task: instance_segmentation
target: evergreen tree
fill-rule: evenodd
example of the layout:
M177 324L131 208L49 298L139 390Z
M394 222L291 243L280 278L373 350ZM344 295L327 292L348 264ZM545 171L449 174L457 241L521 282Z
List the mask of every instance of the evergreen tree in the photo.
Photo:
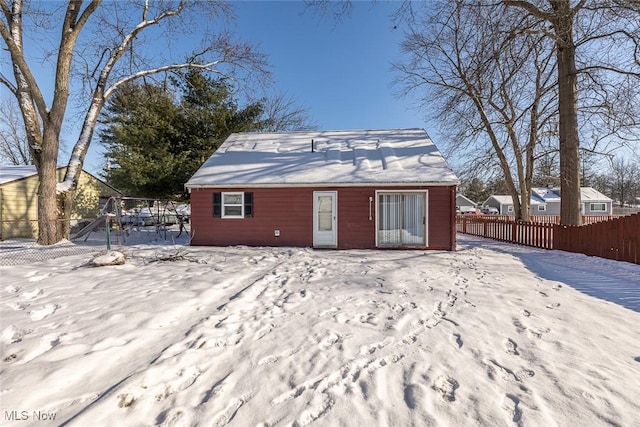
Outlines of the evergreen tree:
M264 129L265 123L261 118L264 109L262 102L252 103L243 108L239 107L232 95L230 85L223 79L214 79L197 70L190 70L171 80L182 95L180 105L180 120L177 125L185 137L181 144L181 148L188 153L187 160L188 164L183 184L222 143L231 133L240 132L258 131Z
M106 110L106 126L100 136L107 149L105 155L112 164L105 172L106 181L126 194L133 196L168 199L185 199L184 184L202 164L232 132L258 131L265 125L261 118L264 109L261 103L253 103L241 109L233 98L229 84L224 79L213 79L198 71L189 71L171 79L169 85L132 83L125 86L113 96Z
M491 195L484 184L480 178L474 177L469 181L464 183L463 190L463 194L468 198L478 204L481 204Z
M177 169L181 168L185 155L176 143L182 139L180 131L175 125L179 120L179 111L165 87L161 85L130 83L116 93L107 107L105 124L106 128L99 134L107 149L105 154L110 165L105 172L105 177L108 183L128 195L144 197L172 197L182 192L179 188Z

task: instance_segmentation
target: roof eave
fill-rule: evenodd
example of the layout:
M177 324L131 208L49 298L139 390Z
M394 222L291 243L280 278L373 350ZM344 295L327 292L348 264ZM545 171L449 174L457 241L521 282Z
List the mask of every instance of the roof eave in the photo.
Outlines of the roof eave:
M355 182L351 183L337 182L328 182L288 183L236 183L214 184L185 184L185 188L189 189L202 188L276 188L299 187L370 187L374 186L397 187L432 186L455 186L461 183L457 180L455 181L442 181L404 182Z

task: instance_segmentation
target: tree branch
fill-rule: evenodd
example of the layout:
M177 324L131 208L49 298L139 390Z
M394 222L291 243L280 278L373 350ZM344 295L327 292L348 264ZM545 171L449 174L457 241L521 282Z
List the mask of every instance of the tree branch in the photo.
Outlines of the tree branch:
M0 73L0 83L4 84L17 99L18 94L16 86Z
M547 12L542 11L537 7L528 1L522 0L502 0L504 5L510 7L518 7L525 10L534 16L547 21L551 21L553 19L553 15Z
M0 7L7 21L7 22L11 21L11 13L9 8L5 0L0 0Z
M588 74L589 71L596 70L607 71L622 75L634 77L640 79L640 72L636 72L624 70L612 66L598 65L592 66L586 66L576 70L577 74Z
M6 44L12 58L14 65L14 74L17 68L19 74L16 78L17 82L17 90L15 93L20 94L18 92L27 93L37 107L39 115L43 120L46 118L47 108L46 103L38 85L23 55L22 46L17 44L14 38L22 39L21 34L22 29L20 20L12 19L8 24L14 29L20 33L14 35L6 26L4 22L0 21L0 32ZM19 7L19 10L13 11L18 13L17 17L23 12ZM21 5L16 1L15 7ZM24 82L19 81L24 78ZM14 12L13 16L16 16Z
M195 64L191 63L175 64L156 68L147 70L143 70L123 78L112 84L104 93L104 100L108 99L119 87L128 82L139 78L170 71L189 68L206 70L226 77L226 75L218 70L211 68L224 62L222 59L218 61L214 61L206 64Z

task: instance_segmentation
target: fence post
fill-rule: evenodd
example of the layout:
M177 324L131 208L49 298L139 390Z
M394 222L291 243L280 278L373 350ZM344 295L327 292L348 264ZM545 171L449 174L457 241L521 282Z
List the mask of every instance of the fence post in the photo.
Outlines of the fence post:
M106 238L106 242L107 250L111 250L110 233L110 218L108 214L106 215L105 216L105 222Z

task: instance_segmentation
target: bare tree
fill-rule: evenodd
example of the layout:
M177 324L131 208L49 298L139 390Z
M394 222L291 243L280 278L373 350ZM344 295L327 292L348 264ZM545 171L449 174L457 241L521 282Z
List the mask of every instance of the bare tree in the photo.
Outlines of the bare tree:
M471 152L474 159L480 159L483 166L495 164L502 170L509 193L512 197L517 219L528 220L530 216L530 198L535 156L545 122L552 116L555 96L553 76L552 50L544 42L542 37L534 33L523 33L522 29L535 24L532 20L514 23L515 15L499 5L487 7L460 0L441 3L436 11L431 3L423 13L413 8L408 33L402 47L410 60L396 65L406 91L421 94L421 105L430 108L440 121L442 132L449 135L451 150Z
M595 78L596 74L604 71L623 77L623 81L640 77L640 2L631 0L501 0L508 7L522 11L541 21L541 25L535 30L555 43L557 67L560 165L561 203L561 223L569 225L581 224L580 197L580 149L578 109L578 91L579 73L583 74L602 90L601 105L594 103L593 108L599 112L613 105L606 100L613 98L608 95L616 92L611 82L605 83ZM582 60L581 68L577 66L577 50L579 46L583 52L597 52L591 61ZM626 120L619 115L608 115L621 124ZM609 49L617 49L617 55L609 55Z
M317 127L310 119L308 109L298 106L292 98L282 93L280 93L272 97L268 98L264 101L265 128L261 131L271 132L290 131L299 131L316 129Z
M425 34L431 29L436 31L433 37L440 36L438 27L416 19L416 14L423 5L431 15L438 15L443 7L463 6L481 8L486 19L495 21L495 31L472 33L476 22L470 22L470 32L465 33L468 39L461 38L456 41L464 46L479 37L507 37L530 39L531 34L541 35L540 44L547 43L554 52L555 79L557 97L555 109L558 117L554 120L541 122L544 128L539 133L541 146L533 160L558 151L560 162L560 184L562 191L561 220L563 224L581 224L580 197L580 151L608 155L619 146L635 147L631 151L638 152L640 121L640 0L528 0L464 1L458 0L421 3L407 0L399 3L395 17L398 22L408 22L411 26L409 40L419 31L418 25L425 25ZM351 1L333 2L326 0L313 0L306 3L318 10L342 18L351 5ZM479 150L466 163L473 168L474 164L492 165L491 151ZM439 117L447 117L441 129L446 132L451 123L464 123L464 117L458 112ZM433 70L442 65L429 57L426 50L421 53L416 51L413 59L419 58ZM501 22L506 14L511 17L512 28L507 34ZM406 67L410 79L420 80L418 73ZM456 136L468 138L467 145L473 141L472 135L452 134ZM536 97L535 92L524 92L523 96ZM453 99L452 109L461 109ZM581 145L580 135L589 135ZM451 71L444 65L443 74ZM422 79L425 85L432 78ZM498 9L502 4L508 12ZM477 70L484 73L483 64ZM498 164L504 163L498 154ZM438 102L438 96L429 100ZM473 122L466 125L473 129ZM459 60L452 54L452 60ZM463 59L472 62L473 58Z
M619 202L621 207L634 203L634 199L639 195L640 167L636 162L628 160L623 157L614 158L611 164L611 171L609 175L609 179L611 192L611 196Z
M234 74L235 68L266 73L264 58L246 44L234 43L226 33L209 31L204 25L219 22L218 17L230 17L230 6L222 1L195 1L182 0L119 2L103 2L99 0L68 0L65 7L45 2L38 3L21 0L0 0L0 33L11 58L13 76L0 72L0 82L8 88L18 101L24 123L30 152L39 174L38 211L39 232L37 241L42 244L53 244L68 235L72 203L81 169L101 111L107 99L122 85L132 80L184 68L197 68L220 74ZM89 97L81 107L84 116L79 136L72 149L66 174L62 182L57 183L56 174L61 130L67 113L70 93L78 88L71 85L72 75L83 83L84 92ZM190 61L178 61L165 55L173 49L152 49L159 42L169 44L174 37L195 30L201 31L203 49L189 55ZM34 75L31 61L37 56L55 60L53 93L48 98L42 91L42 83ZM48 30L48 40L58 40L51 43L51 49L36 53L25 51L24 37L37 33L38 28ZM200 18L197 26L192 20Z
M31 157L18 107L12 99L4 99L0 104L0 158L12 165L28 165L32 164Z

